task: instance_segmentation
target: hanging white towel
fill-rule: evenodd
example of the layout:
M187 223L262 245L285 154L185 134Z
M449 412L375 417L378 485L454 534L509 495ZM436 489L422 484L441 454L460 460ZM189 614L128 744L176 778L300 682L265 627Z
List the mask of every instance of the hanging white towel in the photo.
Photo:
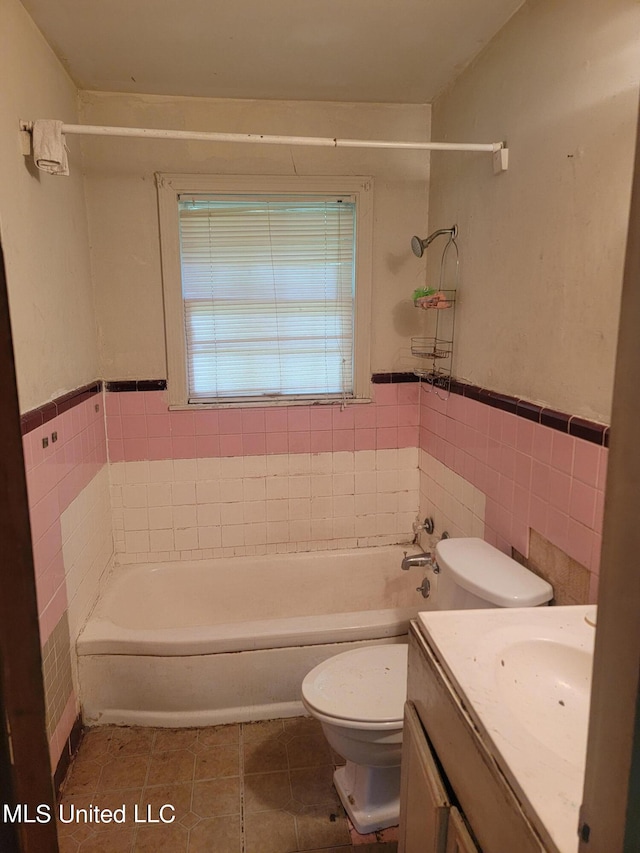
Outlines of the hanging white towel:
M34 161L38 169L54 175L69 175L67 152L65 141L62 131L63 122L58 120L35 120L33 127L32 136Z

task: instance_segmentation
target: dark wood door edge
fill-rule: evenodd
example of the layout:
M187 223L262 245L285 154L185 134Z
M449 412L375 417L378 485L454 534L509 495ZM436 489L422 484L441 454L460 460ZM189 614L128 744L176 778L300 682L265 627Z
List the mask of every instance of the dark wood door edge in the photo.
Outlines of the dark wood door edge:
M2 791L3 801L15 806L25 804L31 819L38 805L48 807L53 820L43 823L22 821L10 824L7 841L2 838L2 851L28 853L54 853L58 850L49 751L46 733L45 705L33 559L19 411L4 262L0 245L0 412L0 590L0 700L2 707L0 759L3 763L0 779L8 789Z

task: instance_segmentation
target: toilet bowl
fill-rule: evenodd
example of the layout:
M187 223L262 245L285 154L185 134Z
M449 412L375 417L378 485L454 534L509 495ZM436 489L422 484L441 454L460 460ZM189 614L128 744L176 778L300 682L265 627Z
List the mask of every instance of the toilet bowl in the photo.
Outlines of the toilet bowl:
M397 824L399 818L400 769L404 702L406 697L407 663L407 646L403 644L370 645L339 654L320 663L304 679L302 685L302 701L308 712L320 721L328 742L347 762L334 773L334 783L344 807L357 831L365 834ZM437 609L463 609L538 606L548 603L554 593L548 583L484 541L472 538L444 539L436 545Z
M334 783L343 805L357 831L363 834L397 824L399 811L400 769L404 702L406 697L407 644L389 644L369 646L341 653L321 663L306 676L302 685L302 701L309 713L320 721L327 740L336 752L346 759L346 764L334 772Z

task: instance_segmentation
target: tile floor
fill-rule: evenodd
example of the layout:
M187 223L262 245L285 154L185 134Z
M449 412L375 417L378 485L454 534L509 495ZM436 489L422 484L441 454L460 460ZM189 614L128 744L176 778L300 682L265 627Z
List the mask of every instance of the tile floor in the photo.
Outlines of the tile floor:
M351 853L384 853L396 849L396 830L359 837L348 821L332 784L333 769L344 761L329 749L317 720L298 718L196 729L126 728L107 726L88 730L62 789L60 805L67 820L75 809L92 805L104 809L126 808L125 823L59 823L60 853L278 853ZM149 814L157 820L159 808L166 803L175 806L175 821L170 824L134 823L134 806L141 821Z

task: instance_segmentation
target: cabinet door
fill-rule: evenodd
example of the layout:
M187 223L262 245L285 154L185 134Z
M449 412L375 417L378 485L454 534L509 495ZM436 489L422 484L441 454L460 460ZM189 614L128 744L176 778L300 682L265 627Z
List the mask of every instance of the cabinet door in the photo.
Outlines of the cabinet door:
M454 806L451 806L448 824L446 853L479 853L479 850L475 844L458 809Z
M402 755L399 853L445 853L449 802L444 786L413 703L407 702L405 706Z

